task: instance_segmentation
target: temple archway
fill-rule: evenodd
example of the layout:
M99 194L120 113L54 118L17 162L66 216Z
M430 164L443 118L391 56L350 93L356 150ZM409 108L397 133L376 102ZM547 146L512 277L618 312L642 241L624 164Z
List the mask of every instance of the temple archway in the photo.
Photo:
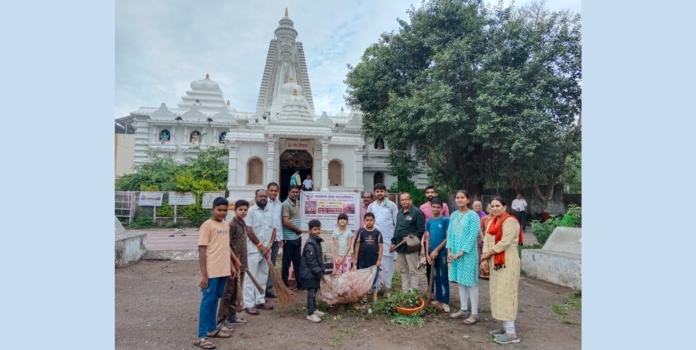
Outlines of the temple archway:
M307 175L312 176L312 180L315 181L315 189L316 187L316 179L313 178L312 167L313 169L313 158L309 152L305 150L296 150L288 149L281 154L279 158L280 168L280 174L279 178L280 182L280 199L284 201L287 197L292 175L298 170L301 180L304 181Z

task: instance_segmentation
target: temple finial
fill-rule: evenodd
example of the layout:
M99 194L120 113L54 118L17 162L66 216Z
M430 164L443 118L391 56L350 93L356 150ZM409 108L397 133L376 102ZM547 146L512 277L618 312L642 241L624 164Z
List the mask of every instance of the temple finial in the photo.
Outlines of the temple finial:
M344 112L344 108L342 106L341 108L341 112Z
M226 103L229 107L230 104L230 102L228 99Z
M209 79L209 74L206 74L206 75L205 79Z
M285 11L285 17L288 17L288 10L286 6Z

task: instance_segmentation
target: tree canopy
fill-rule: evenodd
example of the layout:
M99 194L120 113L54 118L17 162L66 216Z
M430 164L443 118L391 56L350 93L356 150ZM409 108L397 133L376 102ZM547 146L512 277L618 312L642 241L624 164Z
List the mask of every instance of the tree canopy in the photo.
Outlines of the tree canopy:
M515 189L532 186L547 206L552 193L539 191L540 184L552 189L564 171L567 157L579 151L580 131L574 122L581 110L581 32L580 15L563 12L549 12L541 2L524 7L488 6L479 0L432 0L408 11L410 21L398 20L400 27L396 32L384 33L377 42L366 49L359 63L349 69L346 80L348 104L364 112L363 126L366 133L385 140L391 152L390 162L400 175L407 176L418 170L413 164L424 164L431 170L433 183L451 190L464 188L477 197L481 194L485 184L500 181Z

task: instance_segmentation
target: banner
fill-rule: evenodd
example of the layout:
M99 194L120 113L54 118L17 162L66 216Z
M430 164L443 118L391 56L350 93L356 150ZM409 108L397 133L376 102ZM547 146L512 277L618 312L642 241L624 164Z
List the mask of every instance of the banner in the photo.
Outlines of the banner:
M168 201L169 205L190 205L196 203L196 196L191 192L182 193L178 192L169 192Z
M302 215L302 221L301 225L303 230L308 230L308 224L310 220L315 219L319 220L322 226L322 230L333 230L338 227L337 220L339 214L344 213L348 216L348 229L355 230L359 228L359 218L360 212L359 210L360 192L307 192L303 191L300 195L300 208Z
M203 208L212 209L212 205L214 200L218 197L225 197L225 193L223 192L207 192L203 194L202 199L202 203L201 207Z
M140 206L162 206L163 196L163 192L140 192L138 204Z

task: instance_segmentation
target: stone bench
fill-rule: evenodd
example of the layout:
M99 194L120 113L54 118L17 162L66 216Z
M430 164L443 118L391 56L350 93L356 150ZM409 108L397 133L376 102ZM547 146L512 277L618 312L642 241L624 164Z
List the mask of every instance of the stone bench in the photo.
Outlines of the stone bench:
M145 245L146 233L126 233L124 234L116 235L115 242L115 267L121 267L126 266L134 263L140 260L143 256L146 250Z
M581 289L581 257L582 253L581 232L581 228L557 227L546 242L542 249L526 249L522 250L522 261L521 259L522 270L530 277L575 289Z

